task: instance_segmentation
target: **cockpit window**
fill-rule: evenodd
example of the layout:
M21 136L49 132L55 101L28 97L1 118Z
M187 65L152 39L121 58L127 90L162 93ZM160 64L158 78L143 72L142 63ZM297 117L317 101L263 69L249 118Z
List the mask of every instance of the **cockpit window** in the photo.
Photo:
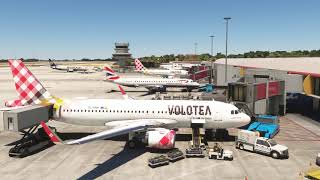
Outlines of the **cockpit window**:
M239 113L236 109L235 112L235 114L238 114Z
M234 110L233 111L232 109L231 114L234 114Z

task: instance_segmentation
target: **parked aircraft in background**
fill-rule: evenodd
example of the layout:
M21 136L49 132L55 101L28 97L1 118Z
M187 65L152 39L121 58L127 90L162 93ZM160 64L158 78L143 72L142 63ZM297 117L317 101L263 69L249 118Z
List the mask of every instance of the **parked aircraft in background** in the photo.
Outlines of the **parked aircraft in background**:
M71 66L59 65L55 63L50 59L49 58L49 63L51 68L57 70L68 72L78 72L89 73L95 71L102 71L102 69L98 67L94 67L80 66Z
M140 72L146 74L154 75L171 76L177 76L188 75L188 71L184 70L174 69L148 69L145 67L144 66L139 59L135 59L135 67L137 72Z
M172 70L185 70L190 68L194 66L200 66L201 64L186 63L184 62L172 62L168 63L163 63L159 66L162 68Z
M172 78L167 78L147 77L149 76L141 77L121 77L116 74L112 69L106 66L104 70L106 71L107 81L117 84L129 87L144 87L150 90L165 91L167 87L172 87L185 88L189 91L192 91L191 90L199 87L199 83L195 82L194 81L190 79Z
M203 121L203 128L230 128L244 126L250 122L250 117L243 113L239 112L238 108L233 105L221 102L214 101L160 100L140 100L98 99L65 100L51 95L25 65L21 60L8 60L10 65L19 99L6 103L7 106L14 107L37 104L44 105L53 105L53 119L62 122L81 125L102 126L112 127L110 129L78 139L65 142L60 140L58 136L47 127L45 123L41 123L47 133L53 142L57 143L72 144L81 144L100 139L104 139L120 135L129 133L129 147L134 147L137 142L142 142L147 143L150 147L162 149L169 149L174 147L176 134L174 129L179 128L189 128L194 121Z

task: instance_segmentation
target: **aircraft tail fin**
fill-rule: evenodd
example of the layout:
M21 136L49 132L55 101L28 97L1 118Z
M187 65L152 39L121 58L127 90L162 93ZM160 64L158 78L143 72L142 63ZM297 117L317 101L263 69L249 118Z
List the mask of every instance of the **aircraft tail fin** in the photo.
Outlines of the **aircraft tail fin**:
M116 80L120 78L115 72L114 70L107 66L105 66L104 69L106 72L106 74L107 80L112 81Z
M55 69L56 68L56 64L50 59L48 60L51 68Z
M22 61L23 60L9 60L9 66L10 66L14 81L15 85L16 91L18 94L19 99L11 101L7 101L6 104L7 105L11 107L17 106L21 106L33 104L40 104L53 99L51 95L44 87L40 82L25 65Z
M146 73L148 69L144 67L144 66L139 59L135 59L135 67L137 71L141 71L145 73L145 71Z

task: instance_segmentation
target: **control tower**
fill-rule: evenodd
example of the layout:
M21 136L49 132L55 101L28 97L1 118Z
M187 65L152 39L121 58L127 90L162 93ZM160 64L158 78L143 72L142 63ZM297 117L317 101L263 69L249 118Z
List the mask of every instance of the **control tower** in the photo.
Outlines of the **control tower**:
M129 43L115 43L115 53L113 54L113 58L111 58L117 61L119 66L122 67L126 66L127 63L126 62L130 60L131 60L131 54L129 52Z

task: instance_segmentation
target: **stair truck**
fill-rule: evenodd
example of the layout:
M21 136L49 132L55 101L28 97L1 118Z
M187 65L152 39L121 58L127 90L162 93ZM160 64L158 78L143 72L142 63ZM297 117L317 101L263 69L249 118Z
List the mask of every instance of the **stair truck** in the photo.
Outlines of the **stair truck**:
M260 137L258 132L256 132L245 130L239 130L235 145L238 149L259 153L271 156L271 157L276 159L283 158L288 158L289 156L288 147L276 143L273 139L269 139L264 137Z

